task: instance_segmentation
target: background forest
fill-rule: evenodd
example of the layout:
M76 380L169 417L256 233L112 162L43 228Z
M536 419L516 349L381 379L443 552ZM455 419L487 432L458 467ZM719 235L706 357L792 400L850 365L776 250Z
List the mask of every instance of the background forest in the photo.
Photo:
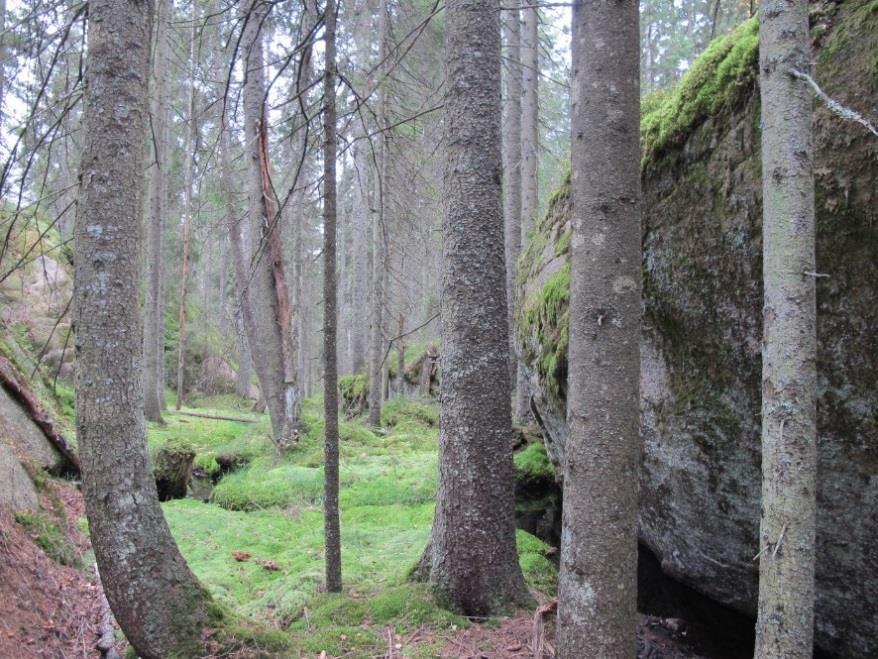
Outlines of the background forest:
M875 195L878 185L878 2L861 0L796 1L802 76L791 94L808 107L807 163L813 161L811 263L797 296L813 300L812 348L788 349L776 360L813 369L812 453L772 468L757 439L774 415L764 396L769 227L763 176L772 126L766 119L767 77L760 78L760 3L753 0L644 0L601 14L563 3L470 3L452 0L150 0L0 0L0 657L258 657L523 657L632 656L655 657L751 657L798 656L768 641L764 565L783 548L808 545L791 523L779 522L768 539L762 469L811 473L811 592L783 603L807 601L815 656L866 657L878 654L878 438ZM634 294L637 330L601 348L608 360L585 364L576 307L589 283L576 259L585 238L575 212L584 179L637 190L622 258L642 284L615 270L614 295ZM607 550L626 568L607 567L630 608L605 625L637 628L582 649L572 602L588 606L571 540L578 501L599 502L601 492L621 503L599 526L631 541ZM569 465L597 465L575 439L583 435L582 382L618 384L618 437L640 439L604 451L624 475L578 490ZM500 163L494 223L465 222ZM594 90L592 106L621 108L603 125L577 114L576 88ZM605 42L621 54L592 71L577 44ZM614 115L637 125L626 142L611 126Z

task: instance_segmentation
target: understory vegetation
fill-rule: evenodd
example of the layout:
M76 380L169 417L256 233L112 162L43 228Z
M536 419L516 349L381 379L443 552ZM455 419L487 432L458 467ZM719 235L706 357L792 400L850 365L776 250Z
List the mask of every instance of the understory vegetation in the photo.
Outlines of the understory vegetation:
M338 595L323 593L323 425L320 401L306 400L302 410L307 429L290 451L279 457L269 438L268 419L244 412L229 399L205 398L190 412L247 419L250 423L190 416L168 412L165 426L149 425L149 446L153 455L167 444L184 445L196 453L194 489L200 496L164 503L165 515L189 565L221 606L242 617L272 626L289 639L289 651L315 655L325 650L331 656L367 656L387 652L389 634L402 656L433 656L451 634L469 624L466 619L436 606L427 585L411 583L408 578L430 536L437 482L438 412L434 400L391 399L382 409L382 428L372 431L361 418L341 422L341 507L344 591ZM549 557L553 549L535 537L519 530L518 543L520 562L530 587L551 596L556 590L556 569ZM524 465L540 458L533 449L519 460Z

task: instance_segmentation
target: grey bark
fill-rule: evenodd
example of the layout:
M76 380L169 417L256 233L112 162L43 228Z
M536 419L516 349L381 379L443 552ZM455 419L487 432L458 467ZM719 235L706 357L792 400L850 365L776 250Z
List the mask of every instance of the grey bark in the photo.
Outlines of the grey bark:
M238 395L243 398L248 398L250 394L251 376L251 359L242 314L240 307L235 316L236 347L238 363L238 368L236 380L236 390Z
M504 12L506 35L506 81L503 108L503 197L506 261L506 291L510 330L515 327L514 321L517 298L516 269L522 242L521 217L521 112L522 72L520 64L520 12L517 7ZM519 362L514 333L510 331L510 374L515 383L519 367Z
M380 426L383 391L383 365L385 348L384 325L384 316L387 254L385 230L387 205L385 179L387 168L387 141L386 132L380 131L378 138L378 171L376 177L376 200L378 208L377 217L374 218L372 230L372 290L370 326L369 375L369 391L368 395L369 425L375 427ZM387 80L383 80L385 65L378 66L379 85L377 95L379 129L387 126L387 97L386 90ZM388 54L387 20L386 0L379 0L379 56L383 62Z
M567 420L570 436L565 449L563 508L557 645L560 657L634 657L636 648L637 543L638 479L640 461L639 410L641 283L638 6L636 2L595 3L578 1L573 7L572 174L572 237Z
M324 239L323 248L324 270L324 401L325 435L324 522L326 587L328 592L342 592L341 544L339 510L339 438L338 417L337 336L336 227L336 62L336 6L334 0L327 0L324 16L325 39L324 106L323 112L324 134L323 160L324 164L323 199L324 205Z
M247 5L242 46L245 56L245 73L243 95L245 122L245 148L248 164L247 183L248 213L252 238L251 252L246 284L248 289L252 324L248 336L253 362L271 420L273 441L281 449L290 441L293 431L294 420L291 415L292 409L287 405L285 363L278 300L272 268L272 258L268 234L275 219L267 217L264 199L263 176L260 151L262 147L261 132L264 118L265 88L261 32L267 7L263 0L252 0Z
M528 232L535 222L538 206L539 116L538 103L539 77L539 11L537 7L532 6L522 9L523 19L523 29L521 35L521 69L522 73L521 120L521 187L520 242L526 240ZM519 359L516 370L514 416L517 420L524 420L530 416L529 405L530 394L527 375L523 364Z
M168 167L167 148L169 128L168 91L167 73L170 55L170 19L173 13L173 0L158 0L155 27L155 45L153 55L153 72L151 137L149 131L147 140L153 144L154 163L150 171L147 223L146 303L144 318L144 370L145 415L148 420L160 422L163 405L164 316L163 285L165 217L167 213L167 171Z
M760 573L756 657L811 657L813 644L817 446L816 441L816 325L814 183L811 122L812 100L807 83L792 76L791 71L809 73L811 59L807 0L769 0L760 5L760 82L762 113L763 229L763 264L764 290L762 371L762 513L760 532Z
M194 656L207 617L206 595L186 565L164 520L148 459L143 411L142 328L138 296L142 239L144 143L147 133L147 89L152 2L124 0L91 0L89 8L89 35L86 74L81 196L75 226L76 263L74 285L77 431L82 469L83 489L92 542L107 598L119 624L138 655L148 659L162 659L171 655Z
M422 562L440 602L469 615L493 615L526 603L529 599L518 562L515 535L507 307L505 295L496 293L505 287L505 266L501 201L500 94L500 20L497 0L452 0L446 3L447 30L446 43L447 84L445 100L446 160L444 178L446 207L443 227L442 334L442 391L440 403L439 482L432 537Z

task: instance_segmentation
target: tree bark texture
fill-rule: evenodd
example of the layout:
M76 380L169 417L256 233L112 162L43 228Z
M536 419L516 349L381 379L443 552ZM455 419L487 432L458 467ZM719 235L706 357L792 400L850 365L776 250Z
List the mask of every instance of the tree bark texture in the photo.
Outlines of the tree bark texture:
M641 449L639 434L639 405L641 289L638 2L626 0L615 2L576 2L573 7L572 182L572 237L568 398L567 422L570 434L565 454L557 651L561 657L634 657L636 649L637 540L638 480Z
M155 27L156 42L153 54L152 121L151 141L153 145L154 161L151 171L149 191L147 222L146 304L144 318L144 371L145 415L148 420L161 422L164 390L162 363L164 359L164 324L163 283L165 218L167 211L167 169L169 165L167 154L169 123L167 71L170 57L170 20L173 13L173 0L158 0Z
M74 285L77 431L82 469L83 490L93 547L109 603L119 624L139 656L149 659L163 659L171 655L192 656L207 619L206 595L182 559L163 516L148 459L143 411L142 328L138 298L142 237L142 180L144 165L144 140L147 134L147 89L152 3L139 0L91 0L89 8L89 32L85 90L84 135L80 198L75 229L76 263Z
M760 5L760 82L762 109L763 232L764 313L762 360L762 510L759 558L760 573L756 657L811 657L813 640L816 494L816 326L814 185L811 122L812 98L806 83L791 76L791 71L810 73L810 46L807 0L769 0Z
M517 303L516 269L522 242L521 215L521 110L522 74L520 63L520 13L517 7L504 12L506 39L506 81L503 108L503 199L506 259L507 268L506 277L507 302L510 328L514 327L514 314ZM510 373L515 383L519 366L514 334L510 332Z
M336 244L336 78L336 6L334 0L327 0L324 19L325 33L324 107L323 111L324 129L324 195L324 239L323 248L324 270L324 411L325 419L324 518L326 586L328 592L342 592L341 543L339 513L339 443L338 410Z
M505 293L505 264L501 202L500 69L500 28L499 3L495 0L450 0L446 5L447 25L446 48L447 82L445 102L446 158L444 178L445 215L443 228L442 333L442 391L440 405L439 487L429 557L429 574L437 596L444 604L469 615L493 615L529 601L517 557L515 535L507 307Z

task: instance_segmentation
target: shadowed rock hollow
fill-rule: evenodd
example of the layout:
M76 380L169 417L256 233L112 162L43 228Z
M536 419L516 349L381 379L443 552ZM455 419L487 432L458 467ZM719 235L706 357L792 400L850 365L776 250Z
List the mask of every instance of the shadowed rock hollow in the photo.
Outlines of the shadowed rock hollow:
M755 616L757 594L760 463L761 313L761 183L758 79L758 25L752 20L729 37L714 43L673 93L644 102L643 137L643 259L644 325L641 353L642 432L644 443L640 522L641 540L659 560L664 573L721 604ZM874 374L878 371L878 140L857 124L844 121L815 104L817 247L818 291L819 447L818 540L816 641L823 648L845 658L878 655L878 391ZM546 431L550 456L557 464L563 456L569 274L569 182L554 196L548 213L532 235L520 264L524 301L516 331L530 369L534 409ZM812 26L816 51L814 77L830 96L868 116L878 105L878 2L813 3Z

